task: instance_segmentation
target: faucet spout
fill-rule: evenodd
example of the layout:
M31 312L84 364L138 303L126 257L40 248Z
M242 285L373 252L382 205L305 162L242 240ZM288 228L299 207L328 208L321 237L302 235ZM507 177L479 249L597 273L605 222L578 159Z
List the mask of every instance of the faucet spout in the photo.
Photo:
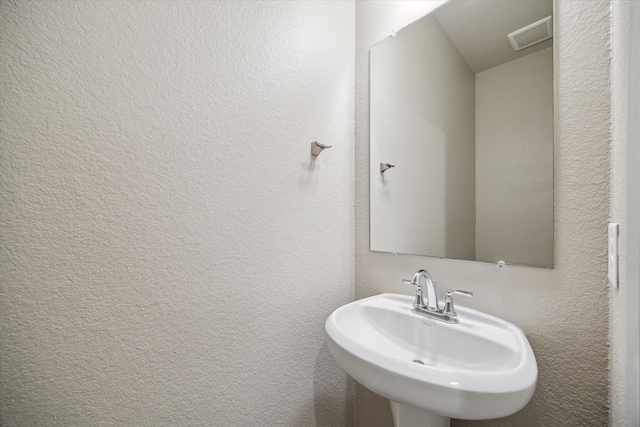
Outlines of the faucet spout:
M418 289L421 289L420 281L423 277L425 279L426 289L426 303L423 303L421 307L417 307L423 309L427 309L431 311L438 311L440 310L437 298L436 289L436 282L433 281L430 274L424 269L419 269L415 274L413 278L412 282L418 286Z

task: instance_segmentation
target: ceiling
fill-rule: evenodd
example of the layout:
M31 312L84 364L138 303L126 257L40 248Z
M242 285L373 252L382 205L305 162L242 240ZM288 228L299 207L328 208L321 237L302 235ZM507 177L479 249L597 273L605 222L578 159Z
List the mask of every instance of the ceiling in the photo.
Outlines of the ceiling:
M507 38L508 34L553 14L553 0L451 0L434 11L433 14L467 62L471 69L476 73L483 71L552 46L553 39L548 40L517 52L513 50Z

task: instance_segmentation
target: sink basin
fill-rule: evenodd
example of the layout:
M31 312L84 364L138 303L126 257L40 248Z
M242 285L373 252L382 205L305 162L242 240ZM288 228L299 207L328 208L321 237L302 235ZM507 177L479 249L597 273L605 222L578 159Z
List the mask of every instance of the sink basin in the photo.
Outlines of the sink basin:
M449 324L411 313L413 297L393 294L383 294L350 303L339 308L330 315L325 324L330 351L342 368L357 381L374 392L407 409L442 420L428 425L448 425L449 418L470 419L487 419L503 417L515 413L527 404L534 392L537 379L537 364L529 342L519 328L498 318L456 305L459 324ZM398 407L392 403L395 418Z

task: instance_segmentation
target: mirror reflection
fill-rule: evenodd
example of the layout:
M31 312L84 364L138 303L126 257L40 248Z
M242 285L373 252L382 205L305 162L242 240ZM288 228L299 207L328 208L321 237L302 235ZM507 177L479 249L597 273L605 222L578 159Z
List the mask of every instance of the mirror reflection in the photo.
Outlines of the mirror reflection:
M370 206L371 250L472 260L553 268L554 253L553 220L553 93L552 0L495 1L479 0L452 0L370 49Z

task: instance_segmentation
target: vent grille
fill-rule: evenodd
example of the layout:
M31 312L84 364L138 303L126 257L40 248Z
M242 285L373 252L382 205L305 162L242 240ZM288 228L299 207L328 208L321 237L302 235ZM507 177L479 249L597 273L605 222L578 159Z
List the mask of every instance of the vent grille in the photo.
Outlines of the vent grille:
M518 51L552 38L552 17L549 16L509 34L508 38L513 50Z

